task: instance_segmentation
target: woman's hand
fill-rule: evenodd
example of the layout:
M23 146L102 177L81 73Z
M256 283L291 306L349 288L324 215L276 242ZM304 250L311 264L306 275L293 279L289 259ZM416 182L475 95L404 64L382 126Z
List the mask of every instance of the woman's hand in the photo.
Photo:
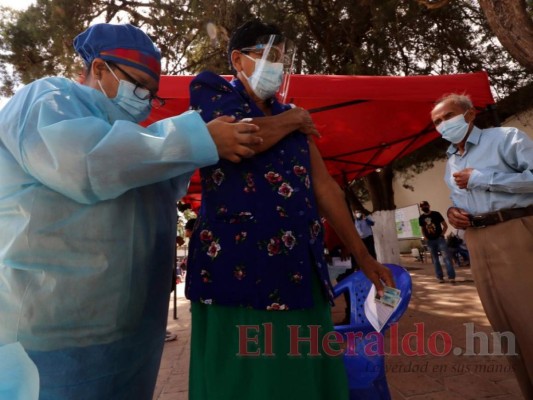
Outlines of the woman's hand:
M369 253L363 260L356 259L357 263L360 267L363 272L367 277L375 285L377 293L381 296L385 295L384 294L384 285L391 287L395 287L395 285L391 271L385 266L376 261Z
M310 113L306 109L296 106L291 109L285 112L293 116L298 121L298 125L297 129L304 134L314 136L320 138L321 136L316 127L312 119Z

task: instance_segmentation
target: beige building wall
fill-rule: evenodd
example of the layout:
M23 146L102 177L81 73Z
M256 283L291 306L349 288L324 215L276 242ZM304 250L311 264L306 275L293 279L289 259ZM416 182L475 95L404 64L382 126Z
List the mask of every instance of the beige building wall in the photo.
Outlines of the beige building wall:
M406 189L402 185L403 180L401 176L394 179L393 186L396 207L400 208L412 205L417 204L423 200L427 200L431 206L432 210L438 211L445 216L447 210L451 205L449 190L444 181L444 176L446 161L445 159L435 162L434 167L423 172L409 181L408 182L415 190Z

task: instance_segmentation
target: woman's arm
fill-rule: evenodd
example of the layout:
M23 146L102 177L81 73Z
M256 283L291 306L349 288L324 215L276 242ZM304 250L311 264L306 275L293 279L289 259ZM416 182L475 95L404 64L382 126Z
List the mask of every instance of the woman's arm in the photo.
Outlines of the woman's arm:
M292 132L297 131L310 135L320 136L316 129L308 111L300 107L295 107L274 116L252 116L251 99L245 98L225 79L211 72L206 71L199 74L190 84L190 103L191 109L198 111L203 119L207 123L221 116L234 117L238 121L251 123L259 127L259 131L253 134L264 141L249 147L256 153L266 151Z
M355 258L357 263L365 274L373 283L380 294L383 295L383 286L382 281L388 286L394 287L393 279L390 270L378 262L369 254L367 249L356 230L352 221L350 213L346 204L343 191L329 174L322 158L313 140L310 138L309 143L311 159L311 172L314 192L321 213L336 232L350 252Z
M320 137L320 135L315 126L308 111L300 107L296 107L275 116L256 117L243 119L242 122L249 122L259 126L259 130L255 135L261 137L263 140L262 144L254 145L253 150L257 153L264 152L276 144L289 134L297 130L305 134Z

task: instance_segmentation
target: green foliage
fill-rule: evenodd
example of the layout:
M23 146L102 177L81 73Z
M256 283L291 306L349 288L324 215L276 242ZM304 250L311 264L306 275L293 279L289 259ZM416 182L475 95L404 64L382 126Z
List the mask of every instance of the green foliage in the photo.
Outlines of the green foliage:
M153 0L148 2L140 0L38 0L36 5L22 12L0 8L0 67L1 95L11 95L14 87L47 75L74 76L80 65L72 47L72 39L92 22L130 22L144 29L155 41L163 53L163 72L169 74L194 74L206 68L222 74L230 73L226 52L229 33L246 20L256 17L268 22L274 22L297 46L295 69L297 73L322 74L387 75L448 74L486 70L497 95L502 97L533 82L532 78L502 48L489 29L476 0L434 1L425 2L445 4L437 8L428 8L418 0L271 0L267 2L252 0ZM442 146L434 143L394 164L394 169L408 177L444 154ZM216 35L209 37L207 27L215 28ZM533 3L528 0L528 11L533 14Z
M14 11L5 8L0 10L0 33L4 40L0 45L0 59L4 67L8 64L14 66L14 72L11 76L5 73L5 69L1 71L2 77L2 89L0 94L7 95L12 94L14 86L21 82L25 84L43 76L56 75L73 76L73 71L79 67L72 50L72 41L74 36L83 29L86 23L84 19L76 17L83 15L88 15L87 8L91 6L91 1L83 1L71 2L67 0L60 0L52 2L45 0L38 0L37 4L22 12Z
M532 80L500 46L488 28L475 0L452 1L440 8L428 9L415 0L383 0L378 2L365 0L273 0L265 3L253 0L221 0L216 2L201 0L154 0L149 2L121 0L38 0L37 4L22 12L0 11L0 33L4 39L0 46L0 56L4 70L0 70L3 82L3 93L8 95L14 83L26 83L46 75L72 76L78 67L72 45L73 38L93 21L118 22L130 22L145 29L157 43L165 57L163 68L167 74L193 74L207 68L220 73L230 73L225 51L229 33L246 20L255 17L276 23L297 45L296 71L300 73L323 74L392 75L443 74L484 70L488 72L497 93L504 95ZM208 37L206 27L209 22L217 26L215 39ZM10 76L5 70L5 64L14 65L14 73Z

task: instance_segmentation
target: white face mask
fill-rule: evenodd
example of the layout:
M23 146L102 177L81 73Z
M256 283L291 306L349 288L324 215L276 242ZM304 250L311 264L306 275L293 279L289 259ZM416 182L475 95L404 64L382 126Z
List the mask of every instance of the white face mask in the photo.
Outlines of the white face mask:
M247 77L243 70L242 73L245 76L254 92L260 99L265 100L274 96L279 89L283 81L283 63L276 63L261 59L255 59L245 54L244 55L255 62L255 68L253 74L249 77Z
M116 96L110 100L129 115L130 115L135 122L140 122L147 118L151 110L150 100L149 96L150 92L146 89L138 87L136 90L136 85L128 81L119 79L110 67L106 64L108 69L119 83L119 85ZM99 80L98 83L103 93L108 97ZM146 97L145 101L137 96ZM138 96L133 92L137 92Z
M360 213L356 213L355 215L357 219L358 219L362 218L362 214Z
M440 124L436 126L437 131L441 134L444 139L454 144L460 143L464 138L468 132L469 124L464 118L465 112L464 114L456 116L440 123Z

